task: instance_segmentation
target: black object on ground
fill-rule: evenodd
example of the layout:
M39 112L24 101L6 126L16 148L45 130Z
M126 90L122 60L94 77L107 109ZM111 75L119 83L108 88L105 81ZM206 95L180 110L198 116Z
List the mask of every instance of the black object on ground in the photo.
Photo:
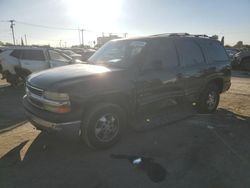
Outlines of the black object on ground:
M118 159L127 159L132 165L145 172L147 172L146 173L151 181L158 183L164 180L165 180L167 172L165 168L163 167L158 163L154 162L154 160L153 158L137 156L132 155L116 154L111 154L111 158Z

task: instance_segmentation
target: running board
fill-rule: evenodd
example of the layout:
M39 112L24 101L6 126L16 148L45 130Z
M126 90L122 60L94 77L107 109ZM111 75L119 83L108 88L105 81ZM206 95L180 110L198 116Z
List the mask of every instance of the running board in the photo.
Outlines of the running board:
M156 128L157 127L166 126L180 121L191 117L197 113L194 106L190 105L178 105L178 107L171 107L167 109L163 109L159 114L159 112L155 114L141 116L137 117L137 120L134 120L131 124L132 128L136 131L144 131Z

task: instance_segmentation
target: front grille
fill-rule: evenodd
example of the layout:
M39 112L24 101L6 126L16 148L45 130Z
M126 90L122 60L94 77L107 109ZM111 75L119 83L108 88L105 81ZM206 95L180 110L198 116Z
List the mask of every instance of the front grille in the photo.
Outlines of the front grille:
M43 108L43 106L42 101L41 103L39 99L42 98L43 92L43 90L35 87L28 84L26 84L27 90L28 90L27 93L28 101L34 106L38 108L44 109Z
M28 97L28 100L32 105L37 107L38 108L43 109L43 104L41 102L30 97L29 99Z
M30 92L33 94L40 96L42 96L43 92L43 90L32 86L27 84L27 86L26 84L27 88L29 91Z

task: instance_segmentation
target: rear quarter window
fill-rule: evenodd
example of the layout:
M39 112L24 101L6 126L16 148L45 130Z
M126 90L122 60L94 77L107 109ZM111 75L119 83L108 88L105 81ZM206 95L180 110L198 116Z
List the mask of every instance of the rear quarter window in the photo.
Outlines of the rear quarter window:
M45 61L45 57L43 51L41 50L22 50L22 55L21 59L26 60L30 60L41 61Z
M216 41L210 41L208 40L203 42L202 46L204 49L204 51L208 54L206 55L210 57L208 58L215 62L226 61L228 61L228 56L224 48L221 43L220 43Z

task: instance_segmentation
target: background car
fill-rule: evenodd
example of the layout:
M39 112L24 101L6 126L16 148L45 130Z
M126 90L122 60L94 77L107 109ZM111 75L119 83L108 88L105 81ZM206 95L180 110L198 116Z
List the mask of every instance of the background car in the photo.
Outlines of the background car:
M20 80L24 81L29 74L43 70L55 67L62 66L74 63L81 63L81 61L77 61L66 55L58 51L54 50L50 48L32 47L13 47L4 50L0 55L0 63L1 67L0 69L0 73L2 73L2 79L6 79L10 83L15 86Z
M81 60L82 59L82 55L80 54L78 54L71 50L62 50L61 49L62 53L64 53L74 59L78 59Z
M240 50L236 48L225 48L228 55L231 61L232 60L233 60L235 53L236 55L239 51L240 53Z
M239 53L235 54L232 62L233 67L244 70L249 71L250 71L250 50L245 50L241 51Z

